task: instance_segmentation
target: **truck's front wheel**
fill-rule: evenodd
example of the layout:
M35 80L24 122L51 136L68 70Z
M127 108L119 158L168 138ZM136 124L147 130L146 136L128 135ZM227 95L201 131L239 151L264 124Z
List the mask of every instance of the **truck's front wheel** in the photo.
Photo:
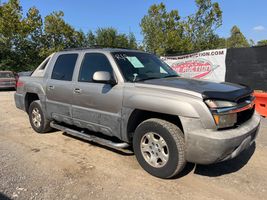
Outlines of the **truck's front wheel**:
M133 142L133 146L136 157L140 165L149 173L157 177L164 178L170 178L174 176L180 172L184 167L186 163L185 156L185 146L183 134L182 132L176 125L164 120L153 118L154 119L149 119L141 123L136 129L134 135Z
M40 100L37 100L32 102L29 107L29 111L28 111L30 123L33 129L38 133L45 133L49 131L51 131L52 128L50 126L50 121L47 119L46 118L43 112Z

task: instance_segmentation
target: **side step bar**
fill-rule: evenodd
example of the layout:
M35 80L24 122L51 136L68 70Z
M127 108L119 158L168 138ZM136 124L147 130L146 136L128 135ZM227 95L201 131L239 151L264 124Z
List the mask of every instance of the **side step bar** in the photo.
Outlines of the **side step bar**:
M62 125L57 124L56 122L52 121L50 124L51 127L62 131L72 136L76 137L92 142L94 142L101 145L106 146L111 148L120 150L126 153L132 153L132 151L126 149L124 149L129 147L129 144L125 142L117 143L110 140L99 137L98 137L94 135L87 134L81 131L79 131L66 127Z

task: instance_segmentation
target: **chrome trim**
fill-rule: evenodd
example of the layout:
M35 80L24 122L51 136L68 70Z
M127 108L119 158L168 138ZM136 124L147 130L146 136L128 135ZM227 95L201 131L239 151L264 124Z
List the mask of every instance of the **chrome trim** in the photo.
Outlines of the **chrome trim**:
M249 109L253 108L255 104L254 99L255 101L255 97L253 97L249 100L247 100L244 102L235 106L228 107L222 108L220 108L210 109L213 115L214 114L218 114L220 115L225 114L229 114L236 113Z

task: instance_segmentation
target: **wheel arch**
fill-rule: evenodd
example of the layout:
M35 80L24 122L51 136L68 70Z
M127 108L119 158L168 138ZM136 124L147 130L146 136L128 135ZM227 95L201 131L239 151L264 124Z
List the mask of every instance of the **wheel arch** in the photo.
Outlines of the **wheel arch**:
M140 123L148 119L153 118L158 118L164 120L165 120L174 124L181 129L182 132L184 132L183 128L182 123L178 115L173 115L164 113L149 111L138 109L134 109L136 110L133 110L128 119L127 124L126 132L127 134L127 140L130 142L132 142L133 135L135 130Z
M25 94L25 111L28 113L30 105L33 101L40 100L39 96L37 95L39 94L28 92Z

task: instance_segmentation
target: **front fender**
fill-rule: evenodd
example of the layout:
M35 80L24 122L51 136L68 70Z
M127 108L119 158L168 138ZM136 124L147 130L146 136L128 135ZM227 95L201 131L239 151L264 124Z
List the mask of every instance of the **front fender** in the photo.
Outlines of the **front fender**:
M155 96L147 95L135 95L128 98L124 105L125 107L137 109L150 111L162 113L187 117L198 118L200 117L199 114L192 104L192 101L191 103L184 101L178 101L180 100L164 97Z

